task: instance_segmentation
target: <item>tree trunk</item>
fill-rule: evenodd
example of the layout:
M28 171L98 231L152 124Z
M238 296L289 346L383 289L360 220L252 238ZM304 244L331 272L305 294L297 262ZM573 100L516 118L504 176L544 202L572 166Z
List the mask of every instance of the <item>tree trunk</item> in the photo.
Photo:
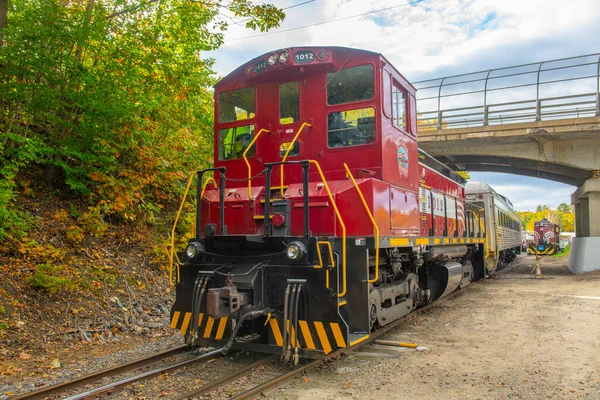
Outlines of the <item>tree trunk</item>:
M0 46L4 45L3 44L4 38L4 28L6 28L7 24L8 1L9 0L0 0Z

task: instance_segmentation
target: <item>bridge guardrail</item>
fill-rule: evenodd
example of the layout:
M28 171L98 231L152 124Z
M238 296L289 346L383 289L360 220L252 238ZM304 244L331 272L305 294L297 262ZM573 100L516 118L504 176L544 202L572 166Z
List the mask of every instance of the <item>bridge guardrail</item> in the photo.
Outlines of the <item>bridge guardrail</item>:
M418 112L418 125L420 131L483 126L579 117L600 116L600 53L586 55L506 67L419 81L413 83L417 89Z

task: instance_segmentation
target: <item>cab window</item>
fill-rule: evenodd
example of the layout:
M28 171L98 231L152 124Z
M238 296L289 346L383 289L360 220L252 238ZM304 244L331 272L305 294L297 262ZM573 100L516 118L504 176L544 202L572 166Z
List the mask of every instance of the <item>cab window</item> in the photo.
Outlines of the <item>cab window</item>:
M242 158L243 153L248 147L254 137L254 125L247 125L226 129L220 129L218 136L218 155L220 160L228 160ZM255 146L254 144L247 154L247 158L255 154Z
M219 122L230 122L250 119L255 116L256 108L256 103L255 88L252 87L220 93L218 99L218 118Z
M333 105L372 99L374 95L374 70L372 64L353 67L327 73L327 97L329 105Z
M299 154L300 152L300 142L296 140L293 147L290 151L288 155L288 157L295 156ZM285 142L280 144L280 157L283 158L290 147L290 146L292 142Z
M406 131L407 124L406 117L406 96L405 92L396 81L393 81L392 90L392 121L394 126L401 129Z
M375 141L375 109L371 107L330 113L328 116L328 146L331 148L362 145L371 143Z
M281 84L279 87L280 107L280 124L290 124L299 121L300 97L299 99L300 91L300 87L299 82L289 82Z

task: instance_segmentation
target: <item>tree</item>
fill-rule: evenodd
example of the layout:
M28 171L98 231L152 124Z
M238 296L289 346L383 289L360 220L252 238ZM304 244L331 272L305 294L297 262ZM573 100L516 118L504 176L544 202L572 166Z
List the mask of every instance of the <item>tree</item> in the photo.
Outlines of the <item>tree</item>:
M472 179L471 178L470 173L467 171L456 171L457 174L462 177L466 180Z
M176 198L188 172L212 163L212 86L216 81L212 59L200 57L201 52L214 50L222 45L228 22L221 18L224 12L247 18L246 27L263 31L277 26L284 16L281 10L269 4L255 4L247 0L233 0L229 3L219 0L81 0L77 1L17 0L0 0L0 32L5 40L0 48L0 222L0 240L16 236L15 221L26 221L16 202L16 188L28 179L24 171L34 171L56 188L87 199L90 205L90 214L131 220L152 218L157 211Z
M572 206L568 204L563 202L557 207L557 211L564 213L568 213L573 211L573 210Z
M561 229L561 231L570 232L574 231L574 211L573 207L566 204L567 203L562 203L554 210L545 205L538 205L535 212L525 211L527 212L517 212L521 219L521 225L523 229L529 232L533 232L535 222L544 219L548 220L559 225Z

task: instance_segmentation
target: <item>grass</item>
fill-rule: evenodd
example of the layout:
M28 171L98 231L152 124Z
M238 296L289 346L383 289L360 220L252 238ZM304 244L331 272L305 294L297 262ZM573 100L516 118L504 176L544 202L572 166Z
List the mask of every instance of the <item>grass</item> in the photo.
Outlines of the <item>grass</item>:
M52 295L57 293L64 289L71 289L76 286L74 281L69 278L60 276L60 269L50 264L42 264L37 267L36 273L26 278L27 283L34 289L40 290Z
M568 257L571 248L569 243L565 249L565 250L559 253L553 255L553 257L559 258Z

